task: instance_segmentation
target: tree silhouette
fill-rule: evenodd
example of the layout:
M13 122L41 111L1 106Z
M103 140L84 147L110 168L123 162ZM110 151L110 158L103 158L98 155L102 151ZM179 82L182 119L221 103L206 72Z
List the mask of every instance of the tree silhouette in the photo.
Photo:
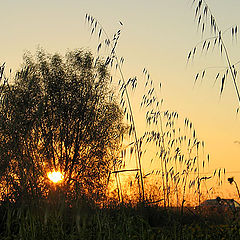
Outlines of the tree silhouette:
M35 57L25 53L22 69L17 73L13 84L2 84L2 91L0 111L0 158L1 170L2 194L11 199L25 199L45 197L49 190L49 183L47 177L47 172L55 170L64 173L64 179L62 186L71 197L76 198L80 195L84 194L97 200L104 195L112 167L116 164L119 145L126 128L122 120L122 113L118 105L113 92L109 85L109 74L105 65L101 60L94 59L91 53L81 50L70 51L63 57L58 54L51 55L42 50L38 50Z

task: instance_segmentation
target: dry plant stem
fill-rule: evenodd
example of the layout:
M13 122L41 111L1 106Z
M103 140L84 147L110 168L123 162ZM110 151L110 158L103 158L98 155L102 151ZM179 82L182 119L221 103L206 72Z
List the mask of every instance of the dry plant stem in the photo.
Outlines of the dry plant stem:
M201 200L201 195L200 186L201 182L200 177L200 170L199 172L200 168L199 162L199 158L197 155L197 161L198 169L197 167L198 181L198 201L200 206Z
M123 196L121 182L120 175L116 174L116 179L117 177L118 184L120 195L120 202L123 202Z
M165 182L164 175L163 158L163 154L161 154L162 156L161 155L161 160L162 176L163 186L164 202L164 207L166 207L166 192L165 192L167 188L167 192L168 191L168 187L167 174L166 159L165 162L165 169L166 181L166 185ZM164 135L163 128L163 123L162 119L161 114L159 115L160 123L160 130L162 137L162 144L163 146L161 147L161 151L163 151L164 153L165 149ZM159 108L159 107L158 105L157 110L160 112L161 112ZM155 93L156 98L159 98L156 95ZM168 204L169 206L169 203Z
M211 198L208 188L207 187L206 180L205 178L204 183L206 189L207 195L209 196L209 200Z
M166 199L165 188L165 184L164 173L163 160L161 156L161 161L162 175L163 188L164 202L164 207L166 207Z
M115 170L111 173L115 173L128 172L139 171L139 169L125 169L123 170Z
M176 201L177 199L177 209L179 205L179 200L178 191L177 186L178 188L178 184L176 182L175 187L176 199L177 197ZM175 160L175 164L176 172L178 172L178 169L176 161ZM176 181L176 180L175 179L175 181Z
M183 192L182 206L182 210L183 212L183 208L185 200L186 186L187 182L188 174L186 171L186 177L183 179L185 180Z
M221 34L222 32L215 21L215 25L218 33L219 35L219 40L221 43L223 47L224 52L226 57L227 63L230 70L234 86L237 96L238 102L240 105L240 95L238 86L236 80L236 76L235 76L230 58L225 44L222 38ZM203 1L205 5L208 9L208 10L211 14L213 17L213 15L206 1L204 0ZM215 19L215 17L213 18Z
M236 80L236 77L233 71L233 69L230 59L226 46L221 36L220 35L220 40L222 44L226 57L227 61L231 74L233 80L234 86L237 96L239 104L240 104L240 95Z
M166 159L164 162L163 157L162 151L163 152L165 152L165 146L164 135L163 126L163 122L161 114L159 114L160 126L160 130L162 138L161 156L161 158L160 163L161 161L162 177L163 190L164 200L164 207L166 207L166 188L167 190L167 200L168 198L168 179L167 172ZM161 110L158 105L157 107L157 111L161 113ZM156 99L158 99L158 97L155 90L155 95ZM153 80L153 88L155 89L154 82ZM168 207L169 205L169 200L168 202ZM164 174L165 175L165 179L164 176ZM166 185L165 183L166 180ZM159 129L158 130L159 132ZM165 174L164 173L165 171Z
M121 199L119 185L118 180L117 173L116 171L115 176L117 187L117 191L119 202L121 202ZM115 164L114 166L114 172L115 170Z
M238 186L235 180L233 181L234 183L238 193L238 197L240 198L240 194Z
M166 158L164 161L165 174L166 184L166 192L167 204L169 208L169 193L168 178L167 163Z
M139 188L139 194L140 202L142 201L144 204L145 200L144 185L143 178L141 162L140 149L139 143L136 130L136 125L134 119L131 103L127 89L127 85L122 71L119 62L115 49L117 45L117 41L116 39L113 45L110 41L110 44L112 49L111 50L110 56L115 58L117 63L119 72L124 85L125 85L125 92L129 109L130 113L130 118L132 122L133 129L135 141L136 150L137 154L137 168L139 169L141 186L141 192L140 189L140 185ZM109 38L107 33L101 24L96 18L91 18L96 21L107 38L108 40ZM141 193L142 190L142 195Z
M140 152L139 142L138 140L136 126L133 114L131 103L127 89L128 88L125 88L128 105L130 114L132 121L134 135L136 148L137 152L138 165L140 176L141 185L142 191L142 197L140 194L140 200L144 202L143 203L145 202L144 184L143 179L142 168ZM126 82L121 68L117 57L116 54L115 55L115 57L117 61L118 67L123 83L126 85ZM114 52L115 53L115 49Z

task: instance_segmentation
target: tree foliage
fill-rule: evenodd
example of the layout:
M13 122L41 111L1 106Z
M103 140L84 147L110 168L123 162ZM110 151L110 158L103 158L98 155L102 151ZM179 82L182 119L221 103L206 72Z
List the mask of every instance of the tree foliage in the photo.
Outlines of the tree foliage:
M2 91L0 111L0 158L2 186L7 197L13 199L32 197L43 197L48 193L49 183L47 177L47 172L55 170L61 171L64 175L63 185L71 195L77 197L78 194L86 194L96 199L102 195L107 186L109 174L116 161L121 137L124 133L125 129L122 119L122 113L116 101L113 90L109 87L109 74L105 65L102 61L94 59L91 53L80 50L70 51L63 57L58 54L51 55L42 50L38 50L35 57L25 53L23 66L17 73L13 84L2 85Z

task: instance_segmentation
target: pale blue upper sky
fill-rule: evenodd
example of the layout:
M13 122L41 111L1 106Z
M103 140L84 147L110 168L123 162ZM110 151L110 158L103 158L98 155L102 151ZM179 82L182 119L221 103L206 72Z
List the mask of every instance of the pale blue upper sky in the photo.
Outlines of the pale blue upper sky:
M236 113L237 103L235 93L232 86L231 78L229 78L222 98L219 97L220 83L213 87L215 70L211 70L205 79L193 89L193 83L196 72L207 67L225 65L225 58L214 54L209 56L204 54L196 58L194 62L186 66L186 57L190 49L201 40L201 34L197 31L194 22L194 10L191 6L191 0L174 0L170 1L156 0L123 0L119 1L109 0L40 0L10 0L1 2L0 26L1 32L0 63L6 62L8 67L15 69L20 65L25 50L35 51L38 44L50 52L58 52L63 53L68 49L83 47L89 48L94 52L96 48L96 40L90 39L90 35L87 27L84 23L84 15L88 13L96 17L110 34L114 33L119 27L119 20L125 23L118 48L118 55L125 57L125 64L123 69L127 77L141 75L142 67L147 67L156 82L162 82L163 88L162 92L166 103L166 107L178 111L181 116L190 118L193 122L199 135L206 143L206 150L211 153L212 168L219 167L226 167L228 171L240 171L240 145L234 144L234 140L240 140L240 118L236 119ZM223 30L233 25L240 25L240 1L234 0L207 0L220 26ZM225 37L233 62L240 59L240 44L232 43L230 33Z

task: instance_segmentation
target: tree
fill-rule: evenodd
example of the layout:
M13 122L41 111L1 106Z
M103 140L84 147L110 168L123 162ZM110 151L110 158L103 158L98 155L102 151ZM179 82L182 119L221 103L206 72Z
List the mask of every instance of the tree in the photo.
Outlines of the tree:
M14 83L2 85L2 99L0 109L0 163L3 170L1 174L2 182L8 197L13 199L24 198L44 197L48 193L49 187L47 177L47 171L60 171L65 175L62 185L72 197L77 197L77 194L85 194L96 199L103 195L107 186L109 175L113 166L116 162L121 137L125 131L122 113L116 101L114 94L109 85L109 74L105 65L101 60L96 60L90 52L80 50L70 51L63 57L58 54L51 55L46 53L42 50L38 50L35 58L28 54L24 55L24 62L21 70L17 72Z

